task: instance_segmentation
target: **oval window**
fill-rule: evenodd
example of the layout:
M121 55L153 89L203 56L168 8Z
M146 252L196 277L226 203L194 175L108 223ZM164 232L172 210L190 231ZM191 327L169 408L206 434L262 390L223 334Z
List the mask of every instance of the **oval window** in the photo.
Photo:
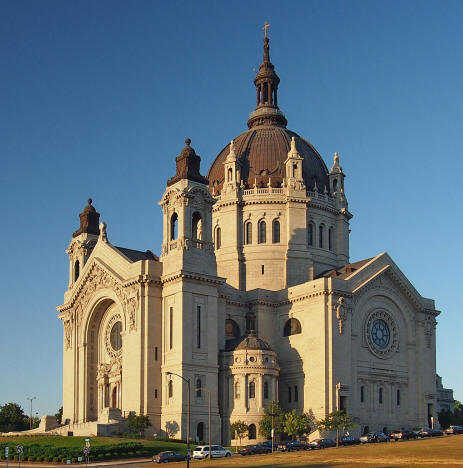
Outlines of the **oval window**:
M122 345L122 338L121 334L122 330L122 322L118 321L113 326L111 330L110 337L110 342L111 346L114 351L118 351L121 349Z

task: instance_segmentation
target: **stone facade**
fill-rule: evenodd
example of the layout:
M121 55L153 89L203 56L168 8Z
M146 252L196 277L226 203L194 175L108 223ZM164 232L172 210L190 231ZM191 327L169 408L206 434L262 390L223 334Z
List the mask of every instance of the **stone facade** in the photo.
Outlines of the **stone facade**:
M330 171L314 148L305 140L286 128L286 119L277 106L278 78L270 61L266 37L263 62L255 81L258 96L257 107L248 122L249 130L232 141L218 156L205 179L199 172L199 158L189 142L177 158L177 173L170 180L160 203L163 217L162 256L113 246L91 202L80 215L81 225L69 245L69 286L58 312L64 328L63 351L63 417L69 428L100 427L102 432L122 424L130 412L149 415L153 426L149 432L185 439L187 434L187 401L191 403L191 439L206 439L210 394L213 443L230 444L229 424L240 419L251 425L249 441L259 440L258 424L266 406L274 399L286 410L311 411L317 419L336 409L345 409L357 423L356 432L428 425L433 416L436 420L435 335L437 311L432 300L421 296L386 252L356 263L349 263L349 222L351 218L344 186L345 177L337 152Z

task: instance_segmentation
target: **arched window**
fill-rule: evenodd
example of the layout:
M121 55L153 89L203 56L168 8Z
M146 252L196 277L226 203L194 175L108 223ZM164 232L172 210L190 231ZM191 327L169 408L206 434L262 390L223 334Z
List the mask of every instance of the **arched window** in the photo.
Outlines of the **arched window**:
M78 278L80 273L80 263L77 259L74 265L74 281L77 281Z
M235 383L234 388L234 398L236 399L240 399L240 383L238 379Z
M240 336L240 330L238 325L234 320L230 319L226 319L225 326L226 324L226 339L230 339L239 338Z
M204 440L204 424L203 422L199 422L197 425L197 435L196 433L197 438L200 442Z
M202 383L200 378L199 377L196 381L196 387L195 389L196 395L199 399L202 395Z
M260 220L258 226L258 243L266 243L266 224L264 220Z
M319 227L319 248L323 248L324 244L324 227L325 226L321 225Z
M288 336L298 334L302 333L301 332L301 326L300 321L294 318L290 318L285 324L284 327L283 336Z
M246 316L246 327L247 331L254 330L255 330L255 316L252 312L248 312Z
M248 428L248 439L256 439L256 426L254 424L250 424Z
M360 388L360 402L363 403L364 401L364 388L363 384Z
M383 402L383 389L381 388L379 388L379 404L382 404Z
M272 242L275 243L279 243L280 241L280 224L279 220L275 220L273 221L272 238Z
M178 234L178 217L177 213L173 213L171 217L170 226L170 238L171 240L175 240L177 238Z
M249 220L245 225L245 244L251 244L252 242L252 224Z
M218 227L216 229L216 241L215 245L216 249L220 249L221 247L221 229L222 228Z
M398 389L396 393L396 402L397 406L400 406L400 390Z
M288 402L291 403L292 401L292 391L290 386L288 386Z
M309 246L313 246L314 244L314 227L313 223L309 223L308 226L308 244Z
M337 190L337 179L334 179L333 182L333 192L336 192Z
M252 380L249 384L249 398L255 398L255 382L253 381Z
M168 397L171 398L173 397L173 384L172 380L169 380L168 385Z
M269 386L267 381L264 382L263 391L263 397L264 399L268 399L269 397Z
M231 182L232 180L233 171L232 168L229 168L228 171L228 182Z
M333 229L331 226L328 231L328 248L331 252L333 249Z
M298 385L294 386L294 401L297 402L298 402L298 386L296 386Z
M198 212L194 212L192 216L192 238L201 240L202 238L202 221L201 214Z

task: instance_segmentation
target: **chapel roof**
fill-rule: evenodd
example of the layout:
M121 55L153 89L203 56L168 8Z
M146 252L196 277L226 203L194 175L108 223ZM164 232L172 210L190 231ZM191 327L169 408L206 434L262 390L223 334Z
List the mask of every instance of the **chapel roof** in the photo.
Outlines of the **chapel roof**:
M148 250L144 252L142 251L135 250L116 246L114 246L117 250L128 258L133 262L139 261L142 260L154 260L159 261L159 259L155 254Z
M328 270L318 275L318 278L325 277L333 277L337 278L344 279L348 277L357 270L358 270L366 264L373 259L373 257L369 258L345 265L341 268Z
M278 107L277 93L280 80L275 71L269 56L269 39L265 36L264 43L264 57L254 81L257 92L257 108L251 113L248 123L249 129L239 135L233 140L236 156L241 166L241 177L246 187L252 187L256 183L258 187L266 186L269 182L274 187L280 187L285 176L285 163L290 147L292 137L295 138L296 148L303 159L302 165L303 177L306 187L312 190L316 184L319 191L329 190L328 175L328 170L321 156L309 142L294 132L286 128L287 119ZM211 166L207 176L211 192L220 192L224 181L224 163L230 151L230 144L227 144L218 155Z
M270 351L272 350L268 343L258 337L255 331L251 329L245 336L230 340L226 341L226 351L245 350L266 350Z

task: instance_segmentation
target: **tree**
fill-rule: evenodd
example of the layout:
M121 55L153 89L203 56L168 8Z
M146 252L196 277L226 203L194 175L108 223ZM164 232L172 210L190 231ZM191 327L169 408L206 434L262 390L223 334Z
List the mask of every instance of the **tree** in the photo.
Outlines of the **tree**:
M265 408L263 418L259 422L259 434L268 439L271 439L272 419L273 414L273 423L274 433L277 434L284 432L284 412L279 406L278 402L271 401L269 405Z
M142 437L143 433L146 429L152 425L149 419L149 416L145 415L136 415L132 413L128 416L127 425L131 432L139 434L140 438Z
M456 422L456 418L454 414L449 410L443 410L438 413L438 420L442 428L442 429L446 429L451 425L455 424Z
M339 441L339 429L347 429L351 427L355 426L355 424L348 414L343 410L341 411L334 411L330 413L323 419L317 422L317 426L319 430L331 431L336 430L337 434L336 442L336 446L338 447Z
M248 425L244 422L240 420L236 421L230 425L230 431L233 439L234 438L238 438L239 440L239 444L241 447L241 440L243 436L247 433L248 429Z
M0 431L5 432L16 431L20 431L25 430L29 428L28 419L25 415L21 406L15 403L10 402L0 407Z
M300 436L305 433L306 425L304 415L297 413L296 409L294 409L290 412L285 414L284 421L284 430L291 438L295 436Z
M62 405L55 415L56 418L59 425L63 424L62 423L63 409Z

